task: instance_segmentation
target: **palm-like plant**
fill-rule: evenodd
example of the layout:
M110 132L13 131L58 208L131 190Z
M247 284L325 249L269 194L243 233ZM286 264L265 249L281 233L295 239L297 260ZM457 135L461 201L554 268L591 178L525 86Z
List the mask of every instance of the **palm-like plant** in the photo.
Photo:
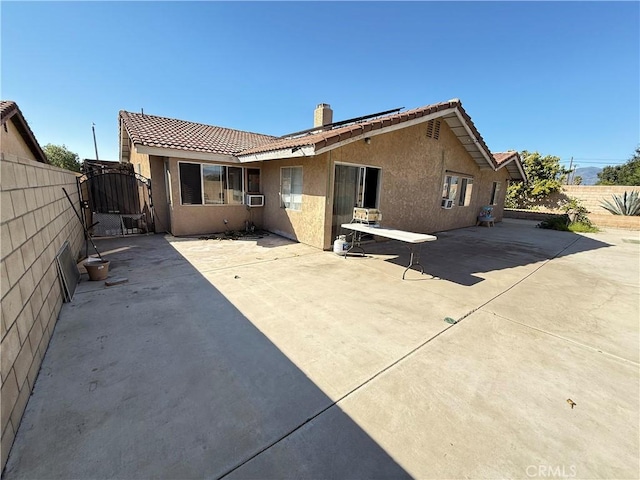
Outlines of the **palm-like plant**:
M632 191L630 192L626 192L622 195L612 195L613 202L604 199L601 203L601 207L615 215L636 216L640 216L640 196L638 191Z

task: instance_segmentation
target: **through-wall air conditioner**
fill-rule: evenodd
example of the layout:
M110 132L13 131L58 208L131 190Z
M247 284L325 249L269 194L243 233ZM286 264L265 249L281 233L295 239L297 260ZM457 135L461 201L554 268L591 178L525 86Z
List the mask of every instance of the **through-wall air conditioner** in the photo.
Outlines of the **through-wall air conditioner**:
M256 194L247 194L246 197L246 205L249 207L263 207L264 205L264 195Z
M453 199L443 199L442 202L442 208L447 209L451 209L453 205Z

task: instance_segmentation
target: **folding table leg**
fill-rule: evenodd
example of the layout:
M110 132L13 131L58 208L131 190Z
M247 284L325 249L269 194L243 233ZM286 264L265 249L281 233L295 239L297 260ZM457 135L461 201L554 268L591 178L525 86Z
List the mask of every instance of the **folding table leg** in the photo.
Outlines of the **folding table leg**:
M403 273L402 279L404 280L407 271L411 269L414 265L419 266L421 274L424 274L424 269L420 262L421 244L419 245L417 253L414 250L414 245L410 243L409 247L410 253L410 263L406 268Z

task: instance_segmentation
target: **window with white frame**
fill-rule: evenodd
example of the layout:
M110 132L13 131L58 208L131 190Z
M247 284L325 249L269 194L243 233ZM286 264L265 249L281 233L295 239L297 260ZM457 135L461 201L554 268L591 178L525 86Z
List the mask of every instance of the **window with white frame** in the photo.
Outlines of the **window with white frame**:
M473 187L473 178L462 177L460 181L459 193L458 198L458 206L469 206L471 202L471 198Z
M222 165L179 162L179 174L181 201L182 205L244 205L245 183L246 168ZM259 184L259 169L250 169L254 178L258 178L253 182Z
M493 182L491 196L490 201L490 205L497 205L499 193L500 191L500 182Z
M302 167L281 167L281 177L280 192L282 204L283 207L294 210L301 210L302 202Z
M451 205L464 206L470 205L473 186L473 178L469 176L453 175L448 174L445 177L443 185L442 200L443 205L449 200Z

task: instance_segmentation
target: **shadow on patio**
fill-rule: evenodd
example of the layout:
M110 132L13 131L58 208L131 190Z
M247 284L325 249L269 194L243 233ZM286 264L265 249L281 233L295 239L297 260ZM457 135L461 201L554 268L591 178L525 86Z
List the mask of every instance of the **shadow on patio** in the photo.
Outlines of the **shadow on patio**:
M325 410L331 421L315 428L322 441L309 448L302 446L299 457L285 460L310 477L378 478L382 477L403 478L409 475L235 307L161 236L104 239L97 244L105 257L112 261L111 276L128 276L127 284L108 288L101 282L87 282L85 274L72 302L64 307L8 461L4 478L221 478L306 423L306 428L314 428L314 418ZM282 464L272 466L281 472L288 470Z
M464 286L473 286L485 280L480 274L532 264L553 258L612 246L607 243L574 233L540 229L536 228L534 223L527 221L508 220L492 228L482 227L473 227L452 231L435 233L439 240L432 242L428 242L416 247L416 253L420 247L420 259L424 269L425 276L419 276L419 268L414 267L415 273L407 272L406 280L421 281L445 280ZM409 265L409 250L406 243L395 241L384 241L379 243L365 245L366 254L390 256L385 261L403 267Z

